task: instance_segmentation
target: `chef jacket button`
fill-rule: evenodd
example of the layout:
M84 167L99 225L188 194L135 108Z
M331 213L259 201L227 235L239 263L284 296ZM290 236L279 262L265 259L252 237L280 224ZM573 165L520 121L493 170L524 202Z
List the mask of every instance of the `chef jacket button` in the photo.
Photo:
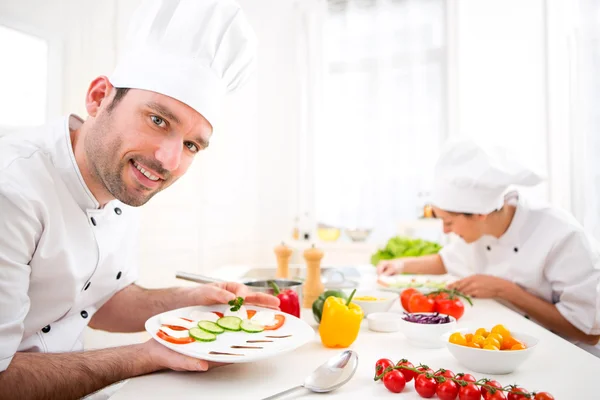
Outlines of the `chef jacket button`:
M87 290L90 286L91 282L88 282L84 288L84 290Z
M487 249L489 251L491 251L491 248L488 244Z
M45 326L43 329L42 327L42 332L44 333L48 333L51 329L51 327L52 326L49 325Z
M122 210L121 209L117 207L117 208L114 209L114 210L117 215L121 215L122 214Z
M116 277L117 280L119 280L122 274L121 271L119 271Z
M515 253L518 252L518 248L516 247L514 247L514 251Z
M97 225L96 221L94 217L92 217L90 218L93 225L95 226Z
M82 312L81 310L81 315L84 319L88 317L88 313L84 310Z

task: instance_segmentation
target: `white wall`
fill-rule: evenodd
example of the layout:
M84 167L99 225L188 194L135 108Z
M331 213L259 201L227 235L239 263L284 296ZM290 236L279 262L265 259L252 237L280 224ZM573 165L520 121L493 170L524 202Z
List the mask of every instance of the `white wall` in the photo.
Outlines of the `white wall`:
M258 73L246 87L227 102L228 118L221 132L215 133L210 149L199 157L187 175L171 189L159 195L145 207L141 239L141 283L151 287L177 283L173 278L176 270L205 272L224 264L236 263L259 264L274 262L272 248L278 242L289 237L293 221L299 210L299 142L303 135L301 68L298 64L301 42L298 35L297 0L239 0L259 38L259 58ZM455 21L451 27L456 46L451 52L450 117L450 133L457 135L471 135L505 141L547 171L561 172L560 164L547 165L548 154L560 154L560 145L548 149L547 138L544 1L449 0ZM51 3L40 0L23 0L19 2L0 1L0 21L20 21L52 35L62 44L64 59L63 70L60 75L62 94L58 115L68 112L82 113L84 96L89 82L99 74L110 74L118 55L119 43L126 30L128 20L139 0L93 2L72 0ZM550 193L543 187L540 194L566 205L568 200L560 186L553 186ZM559 138L563 121L557 120L551 125ZM550 103L554 112L562 107L557 101ZM565 174L557 182L569 183ZM560 92L553 99L560 99Z

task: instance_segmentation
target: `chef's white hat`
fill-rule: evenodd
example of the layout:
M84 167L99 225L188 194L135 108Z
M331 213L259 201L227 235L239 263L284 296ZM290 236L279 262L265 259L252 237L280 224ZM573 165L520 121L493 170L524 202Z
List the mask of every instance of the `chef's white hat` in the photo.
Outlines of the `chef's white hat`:
M488 214L502 207L504 203L504 196L511 185L534 186L543 181L541 175L526 167L504 148L496 146L484 146L472 140L459 140L448 143L442 150L435 167L432 200L433 205L446 211L463 213L482 214Z
M131 20L122 56L109 80L116 87L143 89L166 95L185 103L205 117L214 126L218 122L223 99L226 93L234 90L246 80L253 70L256 52L256 38L239 5L230 0L143 0Z

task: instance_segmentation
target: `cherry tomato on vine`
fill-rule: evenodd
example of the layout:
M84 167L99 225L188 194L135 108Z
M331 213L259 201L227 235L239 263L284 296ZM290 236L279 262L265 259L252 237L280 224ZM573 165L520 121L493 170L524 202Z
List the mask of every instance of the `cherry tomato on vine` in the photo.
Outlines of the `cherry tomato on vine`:
M454 378L455 376L455 375L452 371L443 369L438 370L440 371L435 372L435 376L442 376L446 378Z
M403 374L398 370L393 370L388 372L384 375L383 382L386 388L390 391L394 393L399 393L405 388L406 382Z
M429 373L433 375L434 373L435 372L431 369L427 367L428 368L424 368L423 366L416 368L419 372L419 374L422 374Z
M397 371L400 371L404 376L406 380L406 382L409 382L413 380L418 374L415 372L410 370L404 369L400 369ZM403 366L411 368L414 368L413 364L406 360L401 360L395 365L399 366Z
M454 381L450 380L446 380L446 381L439 384L436 390L436 393L440 400L455 400L459 392L459 387Z
M555 399L550 393L546 392L540 392L535 395L534 400L553 400Z
M426 398L430 398L435 395L437 387L437 381L433 378L429 378L424 374L420 374L415 380L415 388L418 394L422 397Z
M505 400L507 399L506 396L502 390L496 390L494 394L488 393L488 395L487 400Z
M380 359L376 362L375 369L375 376L381 375L386 368L395 366L394 365L394 364L391 360L387 359Z
M528 397L524 395L529 393L526 389L518 387L513 387L510 391L507 396L507 400L524 400L528 399Z
M435 308L435 301L420 293L416 293L411 296L409 300L408 306L409 308L409 312L414 313L430 312L434 312Z
M400 298L401 304L405 311L410 312L412 312L409 307L409 301L412 295L417 293L421 293L419 291L413 288L409 288L401 292Z
M498 382L494 380L490 380L485 383L488 386L496 388L502 388L502 385ZM489 396L491 395L486 387L482 386L481 389L481 393L484 400L488 400Z
M455 379L471 383L475 383L476 382L476 378L472 375L470 374L460 373L455 376Z
M465 386L462 386L459 390L459 400L481 400L481 392L477 385L472 384L474 383L470 383Z

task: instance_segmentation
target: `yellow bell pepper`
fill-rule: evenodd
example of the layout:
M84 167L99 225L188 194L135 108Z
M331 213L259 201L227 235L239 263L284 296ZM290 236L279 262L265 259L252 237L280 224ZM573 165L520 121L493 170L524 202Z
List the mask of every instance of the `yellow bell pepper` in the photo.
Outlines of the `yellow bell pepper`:
M319 328L319 332L322 342L325 347L336 348L344 348L349 346L356 340L364 314L362 308L355 304L351 303L352 298L356 292L356 288L351 294L347 301L341 298L335 297L328 297L325 302Z

